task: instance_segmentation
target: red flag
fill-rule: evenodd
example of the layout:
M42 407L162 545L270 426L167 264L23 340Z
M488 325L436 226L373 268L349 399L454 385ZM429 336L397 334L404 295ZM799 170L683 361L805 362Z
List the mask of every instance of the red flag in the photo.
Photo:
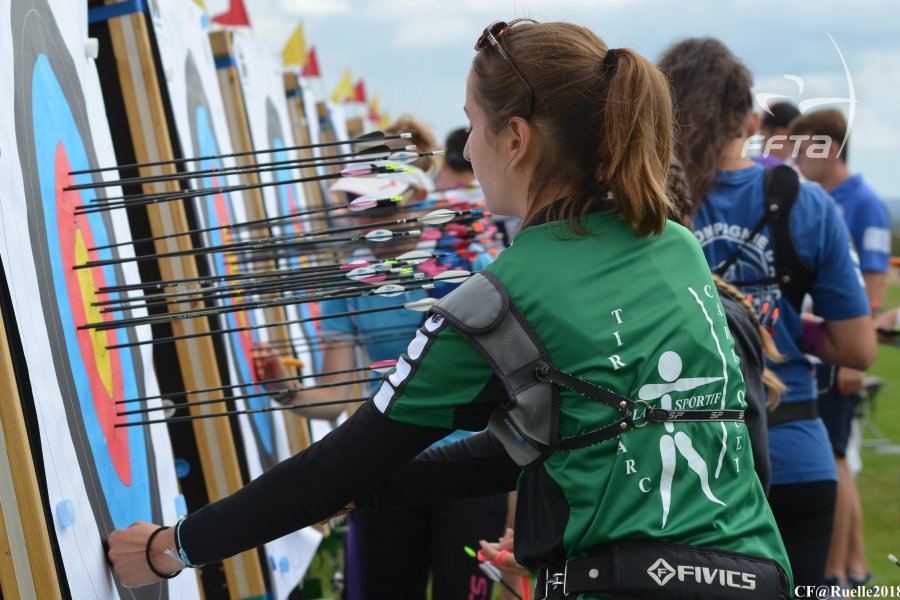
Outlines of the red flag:
M229 8L226 12L213 17L212 20L217 23L230 26L241 26L250 27L249 19L244 5L243 0L230 0Z
M355 97L355 101L361 103L365 104L367 101L365 88L363 80L359 80L354 87Z
M302 68L301 75L304 77L320 77L320 73L319 68L316 51L315 47L311 47L308 53L306 64Z

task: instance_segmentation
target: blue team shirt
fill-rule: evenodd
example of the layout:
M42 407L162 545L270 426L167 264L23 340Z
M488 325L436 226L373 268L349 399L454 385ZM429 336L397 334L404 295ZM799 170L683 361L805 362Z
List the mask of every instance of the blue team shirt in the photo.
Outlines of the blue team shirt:
M822 189L803 183L791 214L791 232L799 257L817 273L811 294L817 314L828 320L848 319L868 314L869 305L846 227L833 199ZM695 234L713 271L728 260L762 217L764 209L764 166L754 165L745 169L719 172L713 189L701 204L694 218ZM772 466L772 485L837 479L830 443L822 421L818 419L787 423L769 430L769 447ZM817 397L813 366L800 349L802 333L800 317L775 284L743 286L742 292L753 295L753 302L758 312L765 302L770 304L769 315L777 306L780 316L775 325L774 341L786 361L769 365L789 388L781 402L809 401ZM726 281L755 281L773 276L775 272L768 228L764 228L743 249L735 262L724 276Z
M321 323L321 335L323 340L347 339L354 340L365 348L368 358L373 362L396 359L407 350L410 341L423 321L424 313L410 310L399 309L323 319ZM423 299L428 295L424 290L413 290L394 297L371 296L337 299L320 302L321 315L325 316L407 303ZM491 262L492 257L473 244L479 255L470 263L457 265L453 267L471 270L479 270ZM431 446L436 447L468 437L472 432L457 430ZM435 297L442 297L458 284L439 283L434 290ZM373 392L377 389L378 381L369 386Z
M888 269L891 247L890 222L889 214L884 204L872 188L865 183L860 175L854 175L832 190L831 194L837 203L847 225L859 258L861 271L866 272L886 273Z

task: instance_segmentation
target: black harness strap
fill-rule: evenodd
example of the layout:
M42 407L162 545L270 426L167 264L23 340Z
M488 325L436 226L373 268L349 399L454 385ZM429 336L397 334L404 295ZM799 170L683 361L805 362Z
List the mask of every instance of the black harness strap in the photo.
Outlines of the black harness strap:
M799 194L800 183L798 174L790 166L781 165L766 169L764 187L766 200L764 214L751 231L749 236L742 242L734 252L714 273L722 277L732 267L745 247L768 225L774 258L775 276L751 281L730 281L734 286L741 287L777 284L789 302L799 311L804 297L812 287L816 273L805 264L799 256L791 235L790 224L790 214Z
M622 417L599 429L561 439L548 449L552 452L568 451L594 445L617 436L628 430L645 427L648 423L708 422L739 422L745 420L745 411L732 409L714 410L672 410L651 407L644 401L635 402L625 397L596 385L560 371L545 361L539 361L535 367L535 376L541 381L547 381L598 401L620 412ZM636 405L643 405L645 409L644 422L634 423Z
M797 402L781 403L775 411L767 413L767 424L769 428L775 427L787 423L802 420L816 420L819 416L817 400Z

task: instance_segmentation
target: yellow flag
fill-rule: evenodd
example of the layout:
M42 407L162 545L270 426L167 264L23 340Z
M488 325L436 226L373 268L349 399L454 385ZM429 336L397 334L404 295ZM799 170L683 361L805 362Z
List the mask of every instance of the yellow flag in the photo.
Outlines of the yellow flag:
M302 24L298 24L287 41L282 51L283 63L284 66L305 66L307 59L307 50L305 37Z
M355 92L350 71L349 69L345 69L343 74L331 97L331 101L336 104L354 99L355 97Z
M194 0L194 2L198 5L205 11L206 9L204 2L204 0Z

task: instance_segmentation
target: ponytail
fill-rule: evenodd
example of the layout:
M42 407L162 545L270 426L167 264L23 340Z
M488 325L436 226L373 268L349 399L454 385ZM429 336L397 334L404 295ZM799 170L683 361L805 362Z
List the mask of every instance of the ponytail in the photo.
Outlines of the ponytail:
M629 48L606 52L615 56L614 61L604 60L604 68L613 71L608 74L606 98L603 113L604 132L597 151L601 170L600 179L606 182L618 211L639 235L661 232L672 208L666 192L669 160L673 149L673 113L667 82L661 72L644 58Z
M542 154L532 178L525 218L527 224L546 211L550 220L568 218L575 233L584 235L583 219L596 203L610 199L615 209L639 236L661 233L671 208L666 189L669 160L674 145L673 124L673 105L668 84L661 71L632 49L607 50L606 44L588 29L567 23L521 23L509 28L503 39L506 51L534 92L533 109L524 86L497 52L478 52L473 62L475 94L493 132L499 132L514 116L526 119L533 125L541 143ZM563 198L551 197L559 189L568 190Z

